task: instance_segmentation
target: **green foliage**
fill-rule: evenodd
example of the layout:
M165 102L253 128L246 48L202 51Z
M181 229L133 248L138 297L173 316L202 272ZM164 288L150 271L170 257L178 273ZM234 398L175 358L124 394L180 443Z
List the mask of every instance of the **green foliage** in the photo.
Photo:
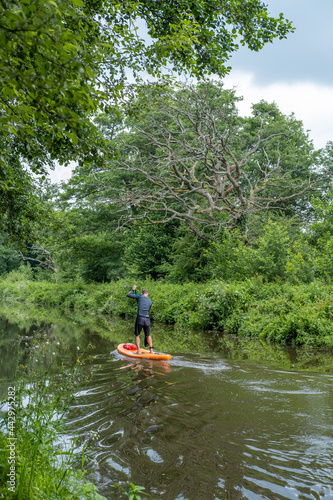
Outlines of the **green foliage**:
M283 344L290 343L296 345L305 344L311 346L325 345L329 347L333 346L332 330L330 326L332 315L332 302L331 298L332 290L322 284L314 282L309 285L294 286L288 285L280 285L278 293L266 300L258 302L253 309L253 313L246 318L239 330L239 334L257 336Z
M101 152L104 164L97 160L77 166L69 182L63 185L60 191L53 189L49 196L53 207L66 217L70 231L50 234L50 248L58 265L58 278L64 281L105 282L124 277L166 279L174 283L190 281L201 282L217 278L229 281L242 280L260 276L265 281L281 280L297 284L310 282L315 278L329 277L331 257L322 262L320 252L309 239L306 224L313 210L309 198L309 178L325 186L325 177L317 162L318 155L301 122L280 112L276 105L262 101L254 105L252 116L245 118L238 117L236 93L224 89L220 82L203 82L194 87L182 86L177 89L152 85L141 90L129 104L137 106L125 120L127 110L113 107L96 119L103 140L109 142L109 149ZM241 198L223 173L227 163L242 192ZM168 136L176 159L168 164L163 141ZM207 137L217 141L216 147L224 143L224 149L209 149ZM225 196L214 188L219 184L226 190ZM236 164L240 157L244 160L238 174ZM325 254L330 255L329 243ZM259 134L262 142L257 144ZM211 202L213 192L216 200Z
M332 327L333 312L332 287L316 281L308 284L297 284L278 282L266 283L260 277L237 282L227 282L216 280L204 283L193 283L175 284L150 280L136 282L138 287L147 287L153 303L151 313L153 319L166 323L175 324L185 332L191 332L197 330L213 330L245 336L266 338L279 343L306 344L310 346L333 346ZM62 284L39 282L24 278L16 270L0 281L0 297L9 300L18 300L52 306L97 312L125 317L136 317L136 303L125 296L132 286L126 279L107 284L62 283Z
M132 483L130 483L130 489L128 492L117 484L114 485L115 488L121 488L122 492L130 499L128 500L141 500L142 497L139 495L144 492L145 488L140 486L137 486ZM151 496L146 493L144 493L144 495L149 497Z
M164 278L167 275L172 257L172 249L176 236L175 228L170 224L161 225L157 224L152 226L140 227L133 227L126 235L126 239L124 245L124 253L123 260L126 271L126 276L136 278L143 278L150 277L154 279Z
M231 280L243 280L249 278L254 275L253 260L255 250L250 246L246 246L243 238L238 236L240 232L236 231L232 234L226 233L221 241L217 242L212 242L206 250L205 253L207 261L207 272L210 279L216 278L228 281Z
M72 192L78 199L83 195L97 206L107 203L122 208L119 223L127 226L132 222L144 224L181 224L205 241L219 241L226 231L238 230L244 237L253 219L259 215L267 219L269 213L276 217L282 211L288 216L309 216L311 210L309 193L325 183L325 179L317 161L318 155L301 122L280 112L275 103L260 102L254 105L251 116L246 118L238 116L236 92L224 89L221 82L206 81L195 85L179 84L176 88L153 85L139 89L126 103L125 115L131 108L131 116L113 133L118 124L113 112L102 115L103 124L102 131L110 135L109 139L117 148L117 154L111 156L109 151L102 152L104 167L97 164L77 168L75 178L68 186L73 188L80 179L84 184ZM83 178L88 171L89 178Z
M237 230L232 233L225 233L220 241L208 243L188 235L176 241L173 248L172 263L169 268L166 278L174 282L183 282L187 280L200 281L205 281L216 278L228 281L241 281L256 276L261 276L264 281L282 280L294 283L310 282L314 278L317 264L315 253L307 241L306 236L294 222L283 217L283 219L271 220L266 224L260 224L259 232L254 235L249 232L251 243Z
M268 16L266 6L258 0L248 0L246 15L240 1L228 1L228 8L209 1L182 1L180 5L149 1L141 2L134 0L129 2L78 0L54 2L50 0L2 0L0 7L0 56L1 64L0 87L0 200L0 215L4 214L8 226L19 239L27 235L34 220L36 197L30 194L31 172L45 176L47 166L54 165L55 160L66 164L70 161L98 161L104 140L90 120L92 114L109 108L111 102L121 99L126 79L126 71L139 80L140 72L146 70L150 75L161 76L161 68L170 62L176 72L189 71L192 75L201 76L207 72L223 74L227 71L226 62L231 53L238 48L236 41L237 36L254 51L276 37L283 38L292 30L291 24L280 15L277 19ZM139 36L136 24L138 20L145 20L151 43Z
M5 237L0 235L0 276L18 268L20 265L20 261L15 251L14 247L5 243Z
M284 274L287 257L287 252L288 236L285 229L280 227L270 221L268 225L265 229L265 233L259 240L258 263L259 273L267 277L269 281L276 277L284 278Z
M317 275L321 278L331 283L333 278L333 189L332 186L323 199L313 199L314 213L314 220L309 229L310 243L313 245L317 252L317 258L316 262L317 270Z
M267 7L261 1L255 0L248 1L245 6L241 1L229 2L223 5L210 0L202 2L183 0L175 4L166 4L161 0L145 0L140 7L140 13L147 21L149 35L164 42L158 48L158 59L171 60L175 68L186 69L190 68L192 74L199 77L206 73L224 74L226 70L225 63L230 53L238 49L238 43L249 46L251 50L260 50L264 44L276 37L283 38L292 30L290 22L284 20L282 14L277 20L267 15ZM151 58L153 63L155 58Z
M193 281L198 282L206 280L210 277L209 270L207 266L208 253L207 249L209 245L207 242L197 238L192 234L185 234L185 236L180 237L173 243L172 253L169 258L169 262L163 267L167 272L165 277L172 282L184 282Z
M271 211L278 206L283 210L285 215L291 215L300 214L303 218L310 216L309 204L313 191L309 189L300 196L295 196L295 192L308 188L310 183L313 189L320 178L322 185L325 178L321 169L314 168L314 165L321 166L321 162L318 156L318 151L314 151L313 142L309 138L308 132L304 131L302 122L296 119L294 114L287 116L280 111L275 103L269 103L262 100L252 106L252 116L244 119L244 126L240 147L246 151L252 146L258 135L258 127L263 122L263 138L272 137L269 141L264 141L260 147L249 159L246 169L247 176L251 182L254 193L264 190L266 199L273 199L269 204ZM264 171L270 171L270 179L265 178ZM280 197L285 199L279 201Z
M92 202L85 200L81 203L77 201L72 205L68 198L72 197L72 190L70 185L66 193L62 193L56 185L48 196L52 199L47 201L51 208L58 211L64 222L61 227L57 226L49 229L40 235L43 239L57 266L57 279L65 281L74 280L82 280L86 282L103 282L119 278L124 272L124 267L122 261L124 245L124 235L116 229L118 223L115 213L116 208L112 206L107 207L103 206L91 207ZM79 179L78 183L82 186Z
M0 430L1 463L0 474L0 486L1 498L7 499L28 500L38 498L46 498L54 500L67 499L107 500L100 496L95 485L85 480L82 468L86 458L83 451L80 461L81 469L78 465L78 457L74 451L76 445L75 440L67 447L59 445L59 438L64 429L64 416L73 397L74 387L80 377L79 370L82 361L78 360L74 368L64 371L59 375L52 375L52 366L54 357L63 346L59 346L54 342L50 341L45 334L36 335L32 343L27 364L21 366L21 375L13 382L15 403L13 412L15 416L14 425L9 425L9 412L5 412ZM10 468L8 442L8 433L10 429L15 438L15 492L9 491L7 481ZM37 366L44 366L45 368L38 370Z
M285 278L287 282L298 284L311 282L317 277L319 277L318 270L318 258L306 239L304 237L298 241L294 241L288 250L288 256L285 269Z
M123 270L121 262L122 252L122 243L111 238L109 233L101 232L96 235L92 234L83 234L67 240L66 248L62 248L62 252L59 252L58 262L60 266L60 274L62 278L66 280L73 279L81 279L87 282L91 281L100 282L108 281L118 278Z
M42 224L57 225L58 215L50 211L49 207L42 202L40 189L21 164L15 152L11 152L6 158L6 168L0 167L0 231L5 233L7 240L17 242L22 246L25 241L32 243L37 236L39 227Z

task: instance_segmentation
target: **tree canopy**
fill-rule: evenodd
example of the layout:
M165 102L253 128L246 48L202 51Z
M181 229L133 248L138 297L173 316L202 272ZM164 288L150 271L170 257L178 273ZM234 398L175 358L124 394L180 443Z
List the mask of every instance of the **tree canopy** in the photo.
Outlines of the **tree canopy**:
M73 160L89 161L98 155L101 140L90 119L91 115L106 109L113 102L120 99L126 78L130 74L139 79L143 70L159 78L165 65L170 65L175 73L185 71L199 78L207 73L225 74L228 70L227 60L240 43L248 45L251 50L258 50L266 43L277 37L282 38L292 31L291 23L281 15L276 19L268 15L266 4L258 0L239 1L231 0L221 2L216 0L164 2L160 1L69 0L2 0L0 4L0 120L1 131L0 178L0 195L4 200L14 191L20 196L20 177L27 178L31 172L45 174L45 167L54 164L55 159L63 164ZM8 203L4 201L1 206L3 218L12 217ZM141 35L137 25L144 23L147 35ZM20 172L14 183L12 174L12 168ZM13 165L12 157L18 158L18 164Z
M207 81L174 87L152 85L140 90L136 97L127 101L126 115L121 108L111 108L94 119L103 143L96 161L84 162L76 167L70 180L60 186L44 183L44 193L39 202L46 215L54 209L67 223L61 226L54 220L39 230L39 237L22 249L21 257L31 263L35 277L45 276L53 269L56 280L110 281L121 277L165 279L173 282L204 281L208 279L241 280L255 275L267 281L287 280L293 283L309 282L317 278L330 280L332 276L331 192L327 192L332 163L332 144L317 152L301 121L281 113L276 104L263 101L254 104L250 116L240 117L237 110L238 99L233 90L226 90L218 81ZM3 270L13 267L12 254L3 251ZM13 212L17 200L12 196ZM7 232L16 230L6 226Z
M251 117L243 118L238 115L236 104L238 99L233 91L226 90L217 82L207 82L196 85L184 85L177 89L159 89L159 97L135 100L136 109L146 102L143 113L124 121L123 130L110 137L117 149L118 156L105 154L104 166L91 165L90 172L85 169L85 176L74 177L73 183L81 185L87 196L97 204L122 205L124 223L133 220L146 224L181 222L201 238L214 240L221 231L230 230L245 224L254 215L269 211L282 211L289 215L295 215L307 210L310 194L323 179L317 164L315 150L302 125L293 115L285 117L274 104L261 102L253 106ZM108 137L115 116L102 115L99 120L102 125L101 131Z
M50 143L55 139L68 139L77 144L77 130L87 126L87 115L106 104L110 97L117 98L126 78L125 70L131 70L136 77L143 70L154 76L161 74L161 66L172 63L174 71L187 71L191 74L200 77L207 73L224 74L227 70L225 63L232 52L238 48L237 36L253 50L259 50L264 44L276 37L285 37L291 30L291 24L281 16L277 19L268 16L266 6L258 0L220 2L216 1L192 2L186 0L171 3L146 1L117 2L110 0L60 0L56 1L28 0L21 1L5 0L1 2L0 45L1 70L0 75L1 124L2 132L21 136L34 135L36 128L51 134ZM139 36L136 22L140 19L145 22L151 42Z

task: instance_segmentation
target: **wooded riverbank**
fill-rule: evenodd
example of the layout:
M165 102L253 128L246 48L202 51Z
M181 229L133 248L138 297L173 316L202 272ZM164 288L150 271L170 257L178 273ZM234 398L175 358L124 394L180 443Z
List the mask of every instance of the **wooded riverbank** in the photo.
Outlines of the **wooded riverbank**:
M250 279L242 282L223 282L218 280L201 283L172 284L160 281L146 280L142 283L137 282L138 287L147 286L153 303L152 318L162 323L173 324L182 329L201 330L217 330L222 333L229 333L256 338L262 338L282 344L286 344L333 347L333 331L332 327L333 313L333 286L316 281L309 284L293 285L289 283L264 283L257 279ZM136 312L136 304L125 297L132 284L127 279L109 283L94 283L88 284L80 282L60 283L34 280L31 275L16 270L0 279L0 299L19 301L64 309L84 310L93 313L100 313L123 317L134 317Z

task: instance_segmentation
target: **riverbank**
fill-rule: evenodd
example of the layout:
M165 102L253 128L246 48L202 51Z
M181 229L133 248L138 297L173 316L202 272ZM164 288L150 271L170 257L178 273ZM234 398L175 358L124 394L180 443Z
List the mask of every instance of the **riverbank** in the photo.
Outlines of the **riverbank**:
M70 336L64 340L56 336L50 328L38 328L33 336L19 337L19 341L24 347L19 354L15 352L14 338L8 340L12 347L11 352L5 353L7 360L11 357L17 361L15 375L9 377L2 363L0 377L0 448L3 453L0 462L0 498L6 500L33 500L37 499L68 500L107 500L105 496L100 495L94 481L92 470L97 461L92 459L91 452L96 432L86 433L82 436L68 435L68 414L71 407L75 402L79 388L85 388L92 376L91 363L95 346L90 342L83 351L78 345L74 351ZM125 483L115 486L126 495L135 498L135 493L139 493L145 488ZM123 486L130 489L128 494Z
M153 302L152 317L159 322L176 325L180 328L196 330L216 330L222 333L227 333L256 338L262 338L282 344L304 345L333 347L333 286L329 286L317 281L309 284L295 285L288 283L263 283L258 278L240 282L226 283L217 280L205 283L186 283L181 285L154 281L137 282L139 289L143 286L147 287ZM68 283L57 283L49 281L37 281L22 273L15 271L0 279L0 300L15 301L63 309L83 310L93 314L98 313L123 317L134 317L136 313L136 302L125 297L131 286L127 280L101 284L76 282Z
M25 344L25 350L20 357L21 361L14 379L8 381L7 392L1 397L0 408L1 421L0 430L0 446L4 453L2 459L0 475L0 497L4 499L32 500L36 498L73 499L106 500L106 498L98 494L96 486L85 478L84 464L87 460L85 454L86 448L81 446L82 452L78 455L76 439L65 440L61 437L65 431L65 416L73 399L77 384L81 379L82 356L78 353L76 363L70 367L63 368L54 374L52 370L55 358L63 353L68 347L53 340L44 332L39 332Z

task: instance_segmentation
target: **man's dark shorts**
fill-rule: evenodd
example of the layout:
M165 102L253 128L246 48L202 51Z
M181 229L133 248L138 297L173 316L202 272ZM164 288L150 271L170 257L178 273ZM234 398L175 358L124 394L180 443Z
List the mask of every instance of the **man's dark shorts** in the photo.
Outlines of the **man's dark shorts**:
M143 329L146 337L150 335L150 319L149 317L137 316L135 326L135 336L141 335L140 334L141 331L143 327Z

